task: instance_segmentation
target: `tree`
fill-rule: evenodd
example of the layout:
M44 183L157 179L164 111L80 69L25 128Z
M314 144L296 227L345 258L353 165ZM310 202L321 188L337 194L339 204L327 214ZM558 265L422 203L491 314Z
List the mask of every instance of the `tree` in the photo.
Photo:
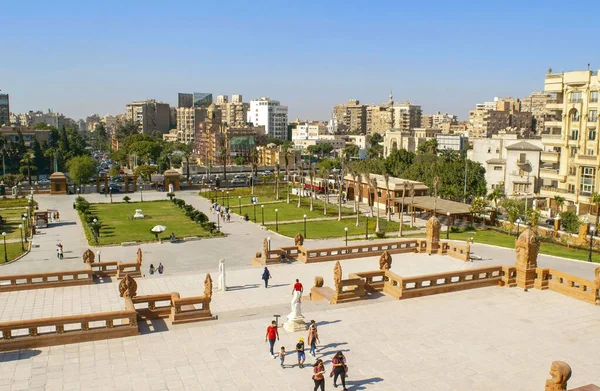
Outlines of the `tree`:
M276 199L278 202L279 198L279 181L280 169L280 165L277 161L277 163L275 163L275 178L274 176L275 186Z
M120 173L121 168L120 166L115 164L116 165L113 165L109 171L109 175L112 177L118 176Z
M418 145L417 152L420 154L434 154L434 156L437 152L438 144L437 139L433 138L428 140Z
M28 182L31 187L32 182L31 177L32 172L36 172L37 171L37 167L35 165L35 160L31 153L30 154L29 152L24 154L20 162L20 170L22 174L26 174L28 181Z
M67 168L69 169L69 173L70 177L74 182L79 184L80 186L85 183L97 173L97 161L92 158L88 156L78 156L70 159L67 163Z
M331 175L331 171L328 167L324 167L320 169L320 173L321 179L322 177L325 182L325 194L324 211L324 215L327 215L327 207L329 195L328 193L329 185L329 176Z
M482 215L486 212L488 205L488 203L486 199L482 197L476 197L471 203L470 207L470 211L478 217L481 218Z
M404 214L405 202L405 198L408 187L408 185L406 181L403 182L402 191L402 203L400 211L399 235L401 237L403 236ZM411 183L412 186L414 191L414 184ZM412 215L411 217L411 227L412 225ZM412 204L411 202L411 206L412 208Z
M144 181L149 182L151 181L151 176L152 174L156 174L158 171L158 167L155 165L140 165L136 167L134 171L134 175L141 177Z
M390 204L389 180L389 173L385 172L383 175L385 184L386 192L386 210L387 222L391 221Z
M343 150L342 153L345 159L348 160L351 158L358 158L359 156L360 148L356 145L348 145L350 146L346 146Z
M115 135L116 139L120 141L124 140L128 137L133 135L140 134L139 127L140 125L138 121L128 120L120 124L117 128Z
M358 192L359 186L358 182L360 179L361 174L359 172L356 165L350 164L348 168L349 174L353 177L354 191L354 209L356 213L356 226L360 225L359 224L359 204L360 200Z
M313 206L313 194L315 194L315 186L314 182L316 175L316 170L312 163L309 169L309 175L311 186L311 194L309 194L310 202L310 211L313 211L314 207Z
M245 158L242 156L237 156L234 160L235 164L239 166L244 165L245 163Z
M106 127L102 121L95 125L95 129L92 135L92 145L91 145L94 150L103 150L108 149L108 135Z
M524 210L524 204L523 200L511 199L506 199L502 200L501 206L505 209L511 224L511 228L510 232L512 233L512 227L518 218L523 214Z
M527 217L530 224L530 226L534 231L538 229L537 228L541 214L539 210L533 209L528 209L527 212Z
M375 206L374 204L379 202L378 197L378 189L377 185L378 185L376 177L372 177L371 179L371 183L373 187L374 191L374 197L371 208L371 213L373 210L373 206ZM379 208L378 205L376 209L377 211L377 216L375 232L377 233L380 232L379 225Z
M557 196L554 196L555 205L556 203L557 212L562 212L563 210L564 205L565 201L566 201L564 197L556 195Z
M495 188L488 194L487 199L494 202L495 210L497 214L498 208L498 200L502 198L504 194L499 188Z
M578 217L575 212L568 211L560 213L561 220L560 221L563 228L566 232L573 234L577 233L579 231L579 227L581 223Z

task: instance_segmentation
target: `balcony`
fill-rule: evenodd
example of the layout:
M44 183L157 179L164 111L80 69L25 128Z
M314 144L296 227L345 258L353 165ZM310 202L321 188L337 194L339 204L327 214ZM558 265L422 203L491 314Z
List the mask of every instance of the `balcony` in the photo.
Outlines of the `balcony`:
M553 180L563 182L565 182L566 178L566 175L560 175L558 169L548 169L544 168L540 169L540 177L543 179Z
M551 197L551 198L557 195L559 195L567 199L567 200L574 201L576 196L574 193L567 191L569 190L550 186L541 186L540 191L540 195L546 197Z
M596 167L596 166L600 165L600 161L599 156L595 155L588 155L578 154L575 159L575 164L581 165L584 166L592 166Z
M560 134L542 134L542 142L544 145L555 146L562 146L564 145L564 141L562 139L562 135Z
M569 103L574 104L582 103L583 99L581 98L571 98L570 100L569 98Z
M556 101L554 102L548 102L546 105L546 109L551 110L562 110L563 106L562 100L561 102L556 102Z
M560 158L560 154L557 152L542 152L540 157L543 162L552 163L559 163Z
M562 121L554 119L550 119L543 122L546 127L552 127L561 128L562 126Z

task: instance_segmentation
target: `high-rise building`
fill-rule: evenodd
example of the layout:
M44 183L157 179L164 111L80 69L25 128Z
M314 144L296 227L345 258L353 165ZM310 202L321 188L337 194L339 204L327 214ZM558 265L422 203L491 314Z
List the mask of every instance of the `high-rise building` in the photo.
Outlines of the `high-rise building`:
M509 97L502 99L495 97L493 101L486 102L476 105L476 109L469 112L469 136L474 138L481 137L490 137L497 134L501 131L505 131L516 132L522 135L530 135L532 128L532 113L521 111L521 100Z
M545 129L541 138L544 148L540 158L542 162L540 173L543 182L540 194L548 198L547 206L555 210L554 196L561 196L566 200L564 210L571 208L581 215L588 214L595 215L597 206L592 201L592 194L600 192L598 173L600 163L598 128L600 124L598 119L600 87L600 79L597 72L587 70L558 73L550 71L545 77L544 92L553 95L546 105L546 110L551 114L545 120ZM590 217L590 221L595 221L595 217Z
M272 137L284 140L287 138L288 112L288 106L281 106L279 101L273 100L267 97L262 97L259 99L250 100L250 109L248 112L248 122L251 122L255 126L264 126L266 135Z
M393 128L402 131L409 131L416 128L421 128L422 110L420 105L414 105L407 101L400 103L394 103L391 108L393 112Z
M337 123L337 132L348 133L359 133L364 134L367 129L367 116L366 105L362 105L359 100L352 99L346 104L342 104L334 106L333 113L333 120Z
M178 107L186 107L188 108L193 107L194 101L194 99L193 94L189 93L178 93Z
M375 105L371 105L366 107L366 133L370 134L375 133L383 134L392 127L393 123L393 112L389 106Z
M207 109L200 107L177 107L177 141L186 143L194 141L196 135L200 128L200 124L207 118Z
M221 95L217 96L217 104L222 112L222 122L228 126L240 128L247 126L247 116L249 104L242 101L242 95L237 94L232 96L232 100L230 103L227 95Z
M210 93L202 93L194 92L193 95L193 106L196 107L203 107L208 108L213 102L212 94Z
M533 117L532 132L538 135L544 131L545 127L545 120L553 114L546 107L548 103L555 103L555 97L551 94L543 92L532 92L531 95L521 100L521 111L526 112L531 112Z
M224 104L229 102L228 96L226 95L218 95L216 104L219 105Z
M31 119L31 124L35 125L39 123L42 123L55 128L59 129L63 128L64 124L64 115L57 113L48 110L48 112L44 113L40 111L34 112L30 111L29 115Z
M9 94L0 94L0 126L6 125L7 126L11 124L10 119Z
M144 101L134 102L126 106L126 119L139 122L139 131L143 134L150 134L155 131L165 134L170 130L170 111L169 104L158 102L154 99Z

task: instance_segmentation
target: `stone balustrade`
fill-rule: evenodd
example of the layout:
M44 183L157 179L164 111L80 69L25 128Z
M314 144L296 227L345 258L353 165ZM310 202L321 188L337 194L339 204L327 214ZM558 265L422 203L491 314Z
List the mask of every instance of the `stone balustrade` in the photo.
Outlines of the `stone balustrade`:
M117 278L121 278L125 275L127 274L133 277L140 277L142 276L141 269L141 264L134 262L129 263L125 263L117 262L117 266L118 268L117 275L116 273Z
M379 292L383 292L384 288L384 284L387 279L385 270L375 270L371 271L352 273L349 274L349 278L359 278L363 280L364 284L365 290L370 293Z
M89 270L80 270L42 273L2 276L0 276L0 292L15 291L33 289L42 289L60 287L93 284L93 272Z
M460 245L452 242L443 241L441 243L442 249L442 253L461 260L465 261L469 261L470 257L470 246L468 243L464 245Z
M516 286L516 267L504 266L502 266L502 276L500 284L501 286L514 287Z
M549 289L596 305L600 305L600 287L594 281L588 280L569 274L558 271L554 269L542 268L536 268L536 278L534 282L534 287L543 290Z
M299 253L297 259L305 263L309 263L356 258L381 255L382 251L387 251L391 254L411 252L420 252L425 250L426 246L425 239L406 239L392 242L376 243L371 243L359 245L338 247L325 248L310 250L302 246L298 246Z
M100 277L117 276L119 269L119 261L108 261L106 262L96 262L89 264L93 272L95 277Z
M0 331L2 335L0 342L0 351L4 351L20 349L29 349L35 347L51 346L133 336L138 335L138 327L135 311L128 310L61 317L43 318L30 320L0 323Z
M153 319L166 318L170 316L174 295L179 296L177 292L171 293L150 295L136 296L130 299L138 315L138 319Z
M350 278L346 279L341 279L339 286L339 290L334 289L334 293L332 298L330 302L332 304L336 304L355 301L360 300L366 296L365 286L365 282L360 278Z
M502 277L502 266L491 267L449 272L427 275L408 277L400 277L386 270L386 276L388 279L384 284L384 292L399 299L403 299L450 292L495 285L498 285Z
M183 298L179 298L179 294L174 294L172 301L172 306L169 318L173 324L177 324L196 321L209 320L213 319L210 307L211 297L203 296L199 296Z

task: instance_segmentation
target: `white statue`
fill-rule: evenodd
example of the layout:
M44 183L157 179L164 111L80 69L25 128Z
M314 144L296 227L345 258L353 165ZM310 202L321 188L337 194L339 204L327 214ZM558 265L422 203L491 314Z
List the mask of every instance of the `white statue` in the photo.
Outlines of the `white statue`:
M290 332L304 331L308 328L301 311L301 305L302 291L294 291L290 305L291 305L291 313L287 316L287 320L284 325L284 329Z
M222 260L219 260L219 273L218 286L220 291L225 291L227 290L225 276L226 278L224 259L220 259Z
M142 220L145 216L143 214L141 209L136 209L136 211L133 217L135 219L141 218Z

